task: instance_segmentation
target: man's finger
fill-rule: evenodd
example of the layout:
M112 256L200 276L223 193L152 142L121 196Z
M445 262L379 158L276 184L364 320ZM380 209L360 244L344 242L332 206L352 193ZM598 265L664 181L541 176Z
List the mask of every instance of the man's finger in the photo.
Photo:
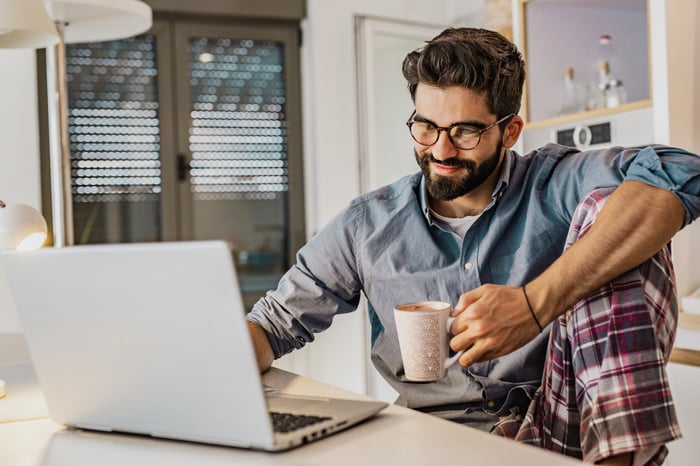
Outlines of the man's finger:
M465 350L474 345L475 341L467 332L462 332L453 336L449 343L450 348L454 351L460 351Z
M461 366L467 367L473 364L484 360L484 352L478 344L474 344L463 353L458 360Z
M462 294L459 298L457 303L454 307L453 311L451 315L454 316L458 315L466 309L470 305L479 299L480 295L478 289L474 289Z

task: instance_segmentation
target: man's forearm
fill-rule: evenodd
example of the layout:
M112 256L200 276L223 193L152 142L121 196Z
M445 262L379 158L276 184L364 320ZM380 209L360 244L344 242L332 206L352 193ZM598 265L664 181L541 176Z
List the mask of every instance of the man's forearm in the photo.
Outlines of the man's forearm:
M274 355L271 346L265 333L256 323L248 321L248 327L251 337L260 372L266 371L271 365L274 359Z
M610 196L590 230L570 248L541 275L527 285L527 292L541 322L549 323L578 301L614 278L643 263L669 242L682 225L684 210L680 200L671 192L635 181L623 182Z

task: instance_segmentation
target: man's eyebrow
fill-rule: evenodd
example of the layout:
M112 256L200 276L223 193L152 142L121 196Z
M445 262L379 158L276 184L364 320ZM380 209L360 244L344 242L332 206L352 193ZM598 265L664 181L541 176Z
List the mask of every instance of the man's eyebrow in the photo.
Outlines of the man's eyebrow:
M489 125L482 122L474 120L467 121L462 121L453 123L448 126L458 125L462 125L474 127L479 129L484 128ZM425 122L437 127L438 125L432 121L424 117L417 113L416 113L413 118L414 121Z

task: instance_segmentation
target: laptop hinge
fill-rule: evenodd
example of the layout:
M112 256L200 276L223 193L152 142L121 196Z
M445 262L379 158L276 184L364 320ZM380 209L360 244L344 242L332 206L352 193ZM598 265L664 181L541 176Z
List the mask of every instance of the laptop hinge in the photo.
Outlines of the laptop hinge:
M114 429L108 427L102 426L98 426L87 424L75 424L74 427L80 429L89 430L93 430L105 432L112 432L113 430Z

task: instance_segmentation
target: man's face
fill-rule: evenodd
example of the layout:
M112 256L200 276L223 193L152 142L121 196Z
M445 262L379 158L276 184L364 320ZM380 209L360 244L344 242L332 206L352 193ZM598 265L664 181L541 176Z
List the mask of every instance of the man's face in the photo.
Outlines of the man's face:
M482 133L480 142L474 149L466 150L455 147L450 141L446 131L441 131L438 141L430 146L424 146L414 141L415 156L425 178L428 192L433 199L445 201L449 201L465 195L480 187L488 190L490 194L497 177L497 169L500 165L503 145L501 130L496 126ZM419 84L415 93L416 121L427 121L439 127L448 127L454 123L467 124L479 129L484 128L497 120L497 116L490 113L482 96L462 87L440 88Z

